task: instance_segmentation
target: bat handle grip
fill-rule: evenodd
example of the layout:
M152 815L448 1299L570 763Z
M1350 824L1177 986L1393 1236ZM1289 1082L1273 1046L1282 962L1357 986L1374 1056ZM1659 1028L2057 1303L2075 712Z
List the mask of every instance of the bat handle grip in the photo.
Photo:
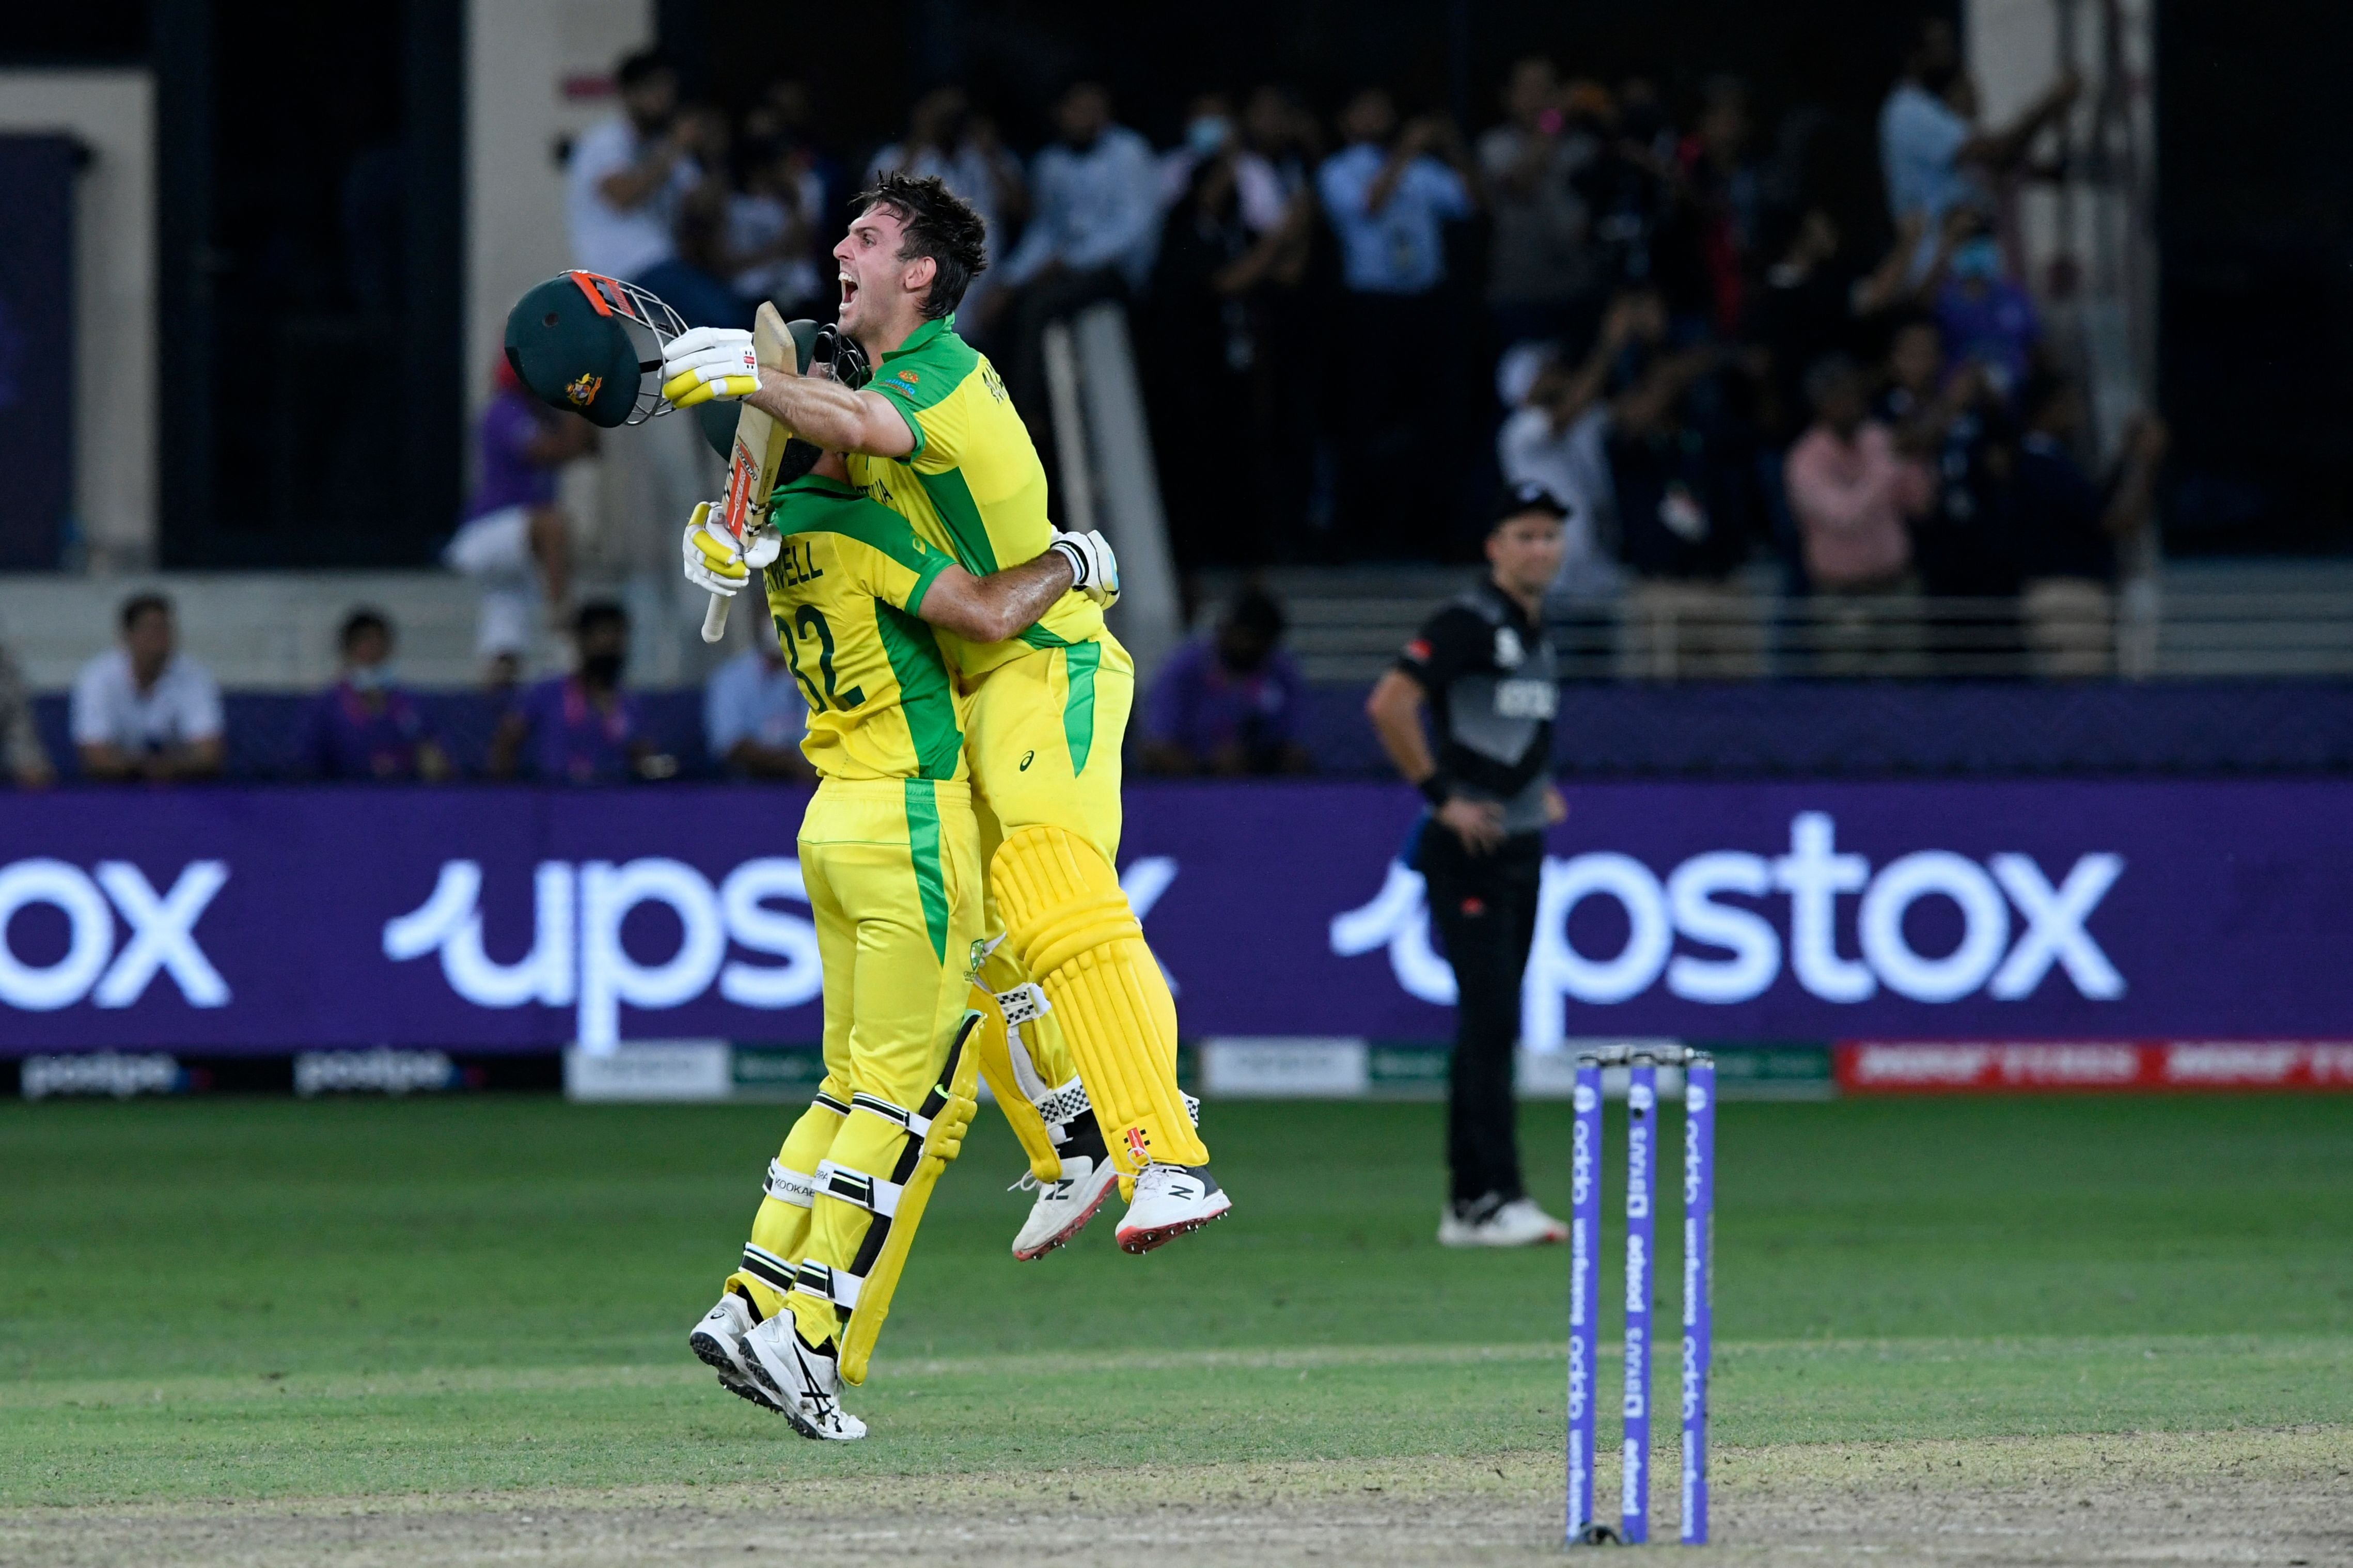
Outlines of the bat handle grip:
M702 639L707 644L716 644L724 637L730 601L727 595L712 594L702 628Z

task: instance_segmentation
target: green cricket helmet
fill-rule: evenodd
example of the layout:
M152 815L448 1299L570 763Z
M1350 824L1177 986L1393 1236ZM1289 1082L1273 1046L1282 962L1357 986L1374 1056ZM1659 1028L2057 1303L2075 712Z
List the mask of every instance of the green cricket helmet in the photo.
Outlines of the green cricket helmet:
M604 428L638 424L671 409L659 394L659 378L664 345L687 329L676 311L652 294L626 281L575 269L533 288L509 311L504 340L505 355L522 384L549 406L579 414Z

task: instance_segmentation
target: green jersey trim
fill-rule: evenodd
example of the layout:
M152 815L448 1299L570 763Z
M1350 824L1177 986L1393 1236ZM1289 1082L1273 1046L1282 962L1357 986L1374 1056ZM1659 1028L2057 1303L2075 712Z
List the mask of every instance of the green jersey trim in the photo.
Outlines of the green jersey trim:
M936 642L929 627L915 617L877 599L875 622L900 690L900 702L920 779L954 779L965 740L957 723L953 688Z
M920 572L903 607L907 614L920 616L921 606L929 590L939 575L955 563L951 558L940 552L928 552L927 563Z
M824 531L835 533L869 546L906 569L921 574L947 563L948 557L923 544L904 517L860 496L853 506L845 502L792 519L792 526L782 531L787 536Z
M1090 756L1094 730L1096 678L1103 646L1095 641L1066 645L1065 658L1068 689L1064 715L1065 734L1074 777L1083 773Z
M918 329L897 349L884 354L869 387L887 394L902 406L902 413L930 408L944 401L978 369L979 353L954 332L949 321L934 321Z
M911 862L930 941L937 959L944 963L949 910L941 863L941 831L935 788L929 779L904 780L904 796Z
M960 470L952 468L939 473L917 472L916 476L945 527L961 564L976 576L985 576L998 569L993 544L978 508Z

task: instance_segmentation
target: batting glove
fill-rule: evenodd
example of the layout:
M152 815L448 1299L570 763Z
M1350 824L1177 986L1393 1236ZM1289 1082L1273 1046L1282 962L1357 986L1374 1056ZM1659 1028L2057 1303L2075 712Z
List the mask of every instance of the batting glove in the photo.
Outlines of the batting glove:
M739 543L721 521L723 502L705 502L697 505L682 539L683 572L689 582L712 594L731 598L747 584L753 574L775 562L781 551L781 538L773 527L762 526Z
M1118 565L1113 546L1099 530L1082 533L1058 532L1049 547L1063 554L1073 570L1073 588L1087 595L1095 604L1106 606L1117 601L1120 591Z
M715 399L739 399L760 387L760 374L750 331L704 326L689 331L664 345L661 394L674 407L685 408Z

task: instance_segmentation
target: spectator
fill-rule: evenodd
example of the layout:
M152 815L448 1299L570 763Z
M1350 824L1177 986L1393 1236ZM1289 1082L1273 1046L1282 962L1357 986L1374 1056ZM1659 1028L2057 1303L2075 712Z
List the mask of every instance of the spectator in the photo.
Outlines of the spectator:
M541 782L591 785L669 777L676 773L675 758L657 752L644 732L638 700L621 685L630 637L628 617L617 602L596 601L582 605L574 622L576 659L575 673L534 683L501 719L491 743L491 773L498 778L515 778L528 758L528 773Z
M1567 604L1614 597L1620 585L1619 570L1599 525L1613 514L1607 448L1609 423L1605 392L1629 352L1655 348L1665 337L1667 323L1663 304L1653 291L1629 291L1612 301L1591 352L1575 367L1553 358L1540 368L1497 436L1499 465L1507 486L1535 485L1564 510L1562 567L1548 596L1556 613Z
M974 114L963 89L945 85L919 99L911 114L907 137L877 152L869 173L873 180L896 170L920 177L937 177L983 218L991 248L998 248L1028 205L1028 190L1018 161L1003 147L993 121ZM975 276L959 306L959 331L973 337L997 314L988 295L997 283L994 268Z
M711 152L713 116L680 113L677 74L660 56L649 50L625 58L615 69L622 110L586 132L573 148L566 173L566 216L574 262L586 270L638 283L662 298L693 325L749 325L749 318L722 280L680 259L676 232L686 202L704 182L705 171L696 153Z
M1281 605L1261 588L1249 588L1227 607L1212 637L1192 639L1171 658L1153 684L1141 752L1145 771L1165 774L1208 773L1229 776L1311 772L1311 758L1300 737L1305 721L1306 684L1282 643L1286 623Z
M440 783L454 773L447 753L412 694L396 683L393 663L394 633L385 615L364 607L348 615L340 631L341 679L314 701L304 728L303 756L311 775L325 780Z
M736 655L715 669L705 682L704 732L709 755L729 773L753 778L809 780L815 773L799 748L807 728L807 707L776 638L766 634L764 621L754 648Z
M1321 165L1317 187L1340 244L1344 292L1338 321L1340 349L1332 369L1339 384L1332 403L1338 425L1338 511L1361 552L1398 557L1429 553L1431 525L1449 517L1455 499L1448 465L1428 462L1429 448L1450 441L1464 402L1459 334L1446 330L1444 226L1472 212L1461 140L1450 121L1434 115L1419 118L1400 130L1389 94L1369 88L1352 98L1341 119L1347 147Z
M1610 289L1653 286L1657 280L1652 245L1672 191L1675 139L1653 85L1639 78L1627 80L1615 97L1597 81L1572 82L1564 95L1564 110L1571 124L1586 129L1596 140L1599 152L1577 174L1577 188L1590 212L1604 286Z
M1816 422L1788 455L1785 474L1788 499L1801 540L1806 574L1817 601L1818 674L1913 673L1916 659L1916 578L1912 572L1907 517L1926 508L1933 488L1926 470L1898 453L1889 427L1869 417L1868 390L1861 368L1844 355L1832 355L1812 366L1806 380Z
M2126 434L2122 456L2105 486L2094 484L2072 451L2084 434L2084 412L2081 390L2073 381L2043 373L2029 381L2020 402L2024 428L2017 454L2013 500L2023 576L2022 613L2034 673L2044 678L2083 678L2111 674L2115 666L2115 586L2118 574L2118 546L2139 542L2152 516L2155 483L2168 441L2164 422L2151 416L2135 420Z
M93 780L168 782L216 776L226 760L222 705L215 679L200 663L176 651L176 632L171 602L160 594L142 593L125 601L119 615L122 647L94 658L79 673L72 691L70 726L83 775Z
M548 407L524 391L511 365L501 358L494 371L494 392L480 418L480 475L461 525L442 552L443 564L480 584L481 594L476 649L491 684L512 683L526 664L539 622L534 601L544 602L548 625L558 625L570 594L571 552L568 519L557 502L557 473L565 464L596 450L596 430L586 419Z
M1749 678L1762 673L1763 630L1755 599L1734 577L1749 557L1758 528L1754 468L1716 417L1694 405L1718 365L1716 350L1700 346L1659 358L1610 406L1607 452L1620 558L1636 579L1627 594L1625 653L1630 675L1650 679Z
M1905 518L1927 505L1930 479L1919 466L1898 453L1888 426L1870 417L1867 389L1861 368L1845 355L1831 355L1813 365L1806 381L1815 423L1788 453L1786 473L1790 502L1800 530L1808 577L1817 592L1845 594L1893 592L1908 584L1911 562Z
M1716 331L1729 339L1742 332L1749 287L1749 253L1757 233L1762 186L1757 171L1748 155L1751 128L1748 90L1739 79L1722 75L1707 82L1698 129L1681 142L1676 154L1679 224L1695 314L1704 313Z
M1904 278L1913 248L1909 235L1900 232L1894 246L1875 269L1867 270L1848 247L1843 231L1827 209L1816 204L1802 210L1778 260L1765 273L1747 322L1754 342L1768 354L1763 421L1767 437L1777 445L1790 441L1803 429L1809 409L1802 384L1809 368L1831 353L1862 353L1864 323L1896 305L1904 296Z
M0 756L4 756L8 774L21 789L45 788L55 781L55 771L36 729L30 699L21 672L14 658L5 647L0 647Z
M1923 590L1933 606L1931 655L1943 674L2015 677L2024 663L2017 612L2021 581L2011 500L2017 454L2013 421L2007 402L1994 393L1983 366L1972 360L1945 368L1941 334L1932 317L1905 320L1893 334L1886 381L1876 409L1894 433L1898 448L1930 468L1935 489L1928 507L1913 526L1913 556Z
M1172 545L1179 566L1190 569L1222 544L1227 559L1258 561L1294 520L1280 511L1285 468L1299 464L1302 454L1282 434L1282 371L1263 343L1280 294L1300 283L1308 258L1304 238L1313 208L1303 203L1289 208L1289 221L1254 236L1242 215L1237 154L1227 145L1193 170L1185 197L1166 219L1153 289L1155 349L1150 370L1162 449L1174 453L1224 449L1225 461L1172 464L1164 476Z
M1548 58L1532 56L1514 64L1502 96L1506 121L1485 132L1477 142L1478 164L1486 184L1493 217L1488 297L1500 344L1550 338L1579 342L1591 333L1599 288L1598 257L1590 243L1590 215L1575 184L1577 174L1598 154L1598 141L1568 121L1556 69Z
M1159 156L1159 200L1164 212L1184 199L1190 190L1194 172L1205 163L1229 153L1240 144L1231 102L1223 93L1212 91L1197 96L1188 106L1182 142Z
M1060 140L1039 153L1030 171L1034 212L1018 245L1002 265L1003 293L997 297L996 309L1013 308L1013 395L1035 424L1045 395L1042 342L1045 326L1101 300L1123 300L1145 285L1159 240L1158 170L1150 145L1139 133L1113 122L1110 95L1096 82L1080 82L1065 92L1055 111Z
M1236 166L1244 223L1256 234L1279 226L1296 206L1314 210L1314 172L1320 159L1320 131L1315 118L1281 88L1266 85L1254 89L1242 119L1242 144Z
M1922 247L1910 273L1915 281L1927 275L1932 259L1928 247L1949 208L1991 196L1979 174L2003 174L2021 162L2037 135L2062 117L2081 90L2081 80L2071 68L2008 126L1991 133L1977 130L1957 97L1971 110L1975 106L1966 92L1957 37L1949 21L1932 17L1922 23L1903 74L1883 104L1879 121L1880 152L1891 217L1919 220Z
M814 238L824 219L824 188L808 149L791 142L769 141L752 143L747 155L744 189L728 195L723 233L724 266L733 292L754 311L762 301L773 302L787 320L829 313L828 278L820 275Z
M1984 367L1996 394L2006 399L2014 395L2032 369L2041 346L2041 327L2032 300L2021 287L2003 275L2003 255L1984 218L1969 214L1953 221L1957 240L1947 263L1947 278L1936 296L1936 310L1944 343L1952 357L1975 361Z

